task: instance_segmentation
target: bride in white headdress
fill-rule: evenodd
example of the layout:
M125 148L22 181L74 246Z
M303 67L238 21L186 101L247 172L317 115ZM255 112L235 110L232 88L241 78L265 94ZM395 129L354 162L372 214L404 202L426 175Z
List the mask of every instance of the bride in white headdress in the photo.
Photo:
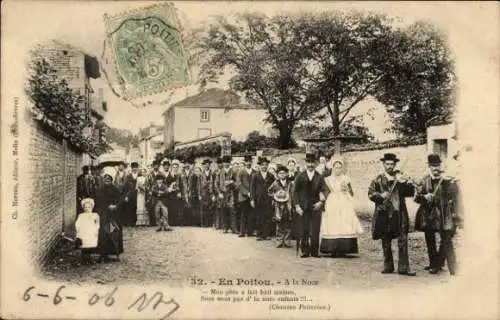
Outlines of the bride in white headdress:
M321 238L320 253L329 254L333 256L342 256L346 254L354 254L358 252L357 236L364 232L355 211L353 201L353 193L350 178L344 173L344 162L340 159L332 158L330 162L332 170L332 174L324 179L330 191L325 203L325 210L322 217L320 234Z

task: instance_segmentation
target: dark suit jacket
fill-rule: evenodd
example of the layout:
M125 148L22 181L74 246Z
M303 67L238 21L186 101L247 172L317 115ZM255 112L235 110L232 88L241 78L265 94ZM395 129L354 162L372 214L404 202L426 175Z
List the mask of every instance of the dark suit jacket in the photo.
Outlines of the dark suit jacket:
M271 185L275 180L273 176L268 172L265 180L262 176L261 172L255 172L251 178L250 190L251 194L251 200L255 201L256 206L266 205L271 206L271 200L268 194L268 190Z
M322 175L315 171L313 176L312 183L312 191L311 196L308 196L307 189L308 180L307 171L304 171L299 173L295 179L293 189L293 206L299 205L303 211L308 211L312 210L313 205L319 201L319 195L321 191L327 198L329 190L326 184Z
M237 201L239 202L243 202L250 199L249 194L250 194L251 174L248 174L247 169L245 168L238 171L237 178L238 198Z

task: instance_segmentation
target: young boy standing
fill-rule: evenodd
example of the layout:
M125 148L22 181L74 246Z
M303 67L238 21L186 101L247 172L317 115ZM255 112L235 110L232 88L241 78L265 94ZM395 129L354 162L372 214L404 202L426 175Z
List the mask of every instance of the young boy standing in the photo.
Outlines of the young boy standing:
M76 236L80 245L82 262L83 264L87 264L91 263L90 255L93 249L97 247L98 243L99 228L100 222L100 218L98 214L92 211L96 202L91 198L84 198L81 202L82 207L84 211L78 217L75 223L75 226L77 234Z

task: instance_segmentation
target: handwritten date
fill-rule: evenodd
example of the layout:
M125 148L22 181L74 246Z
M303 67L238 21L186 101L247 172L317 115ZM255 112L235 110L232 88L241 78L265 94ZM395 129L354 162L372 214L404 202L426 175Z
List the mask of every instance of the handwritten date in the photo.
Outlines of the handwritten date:
M127 309L141 312L149 308L155 312L161 306L168 306L171 308L159 319L163 320L168 318L176 312L181 307L173 298L165 299L165 295L161 292L156 292L150 297L147 293L143 293L134 298ZM116 301L115 297L119 287L114 287L112 290L103 294L93 293L86 299L89 306L94 306L100 303L107 307L110 307L114 305ZM66 286L62 285L53 293L52 304L56 306L61 304L65 300L78 300L79 297L71 295L66 295ZM35 297L45 298L50 299L50 295L44 292L39 292L35 286L29 286L24 292L22 296L23 301L27 302L31 300Z

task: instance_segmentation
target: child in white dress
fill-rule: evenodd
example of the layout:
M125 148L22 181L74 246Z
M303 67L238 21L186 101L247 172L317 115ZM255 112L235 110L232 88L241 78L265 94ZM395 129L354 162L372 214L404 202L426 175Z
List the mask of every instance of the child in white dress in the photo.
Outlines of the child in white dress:
M77 232L76 236L80 245L82 262L83 264L87 264L91 262L90 255L93 249L97 247L100 221L100 216L96 213L92 211L95 204L93 198L84 198L81 202L84 212L78 215L78 217L75 223L76 232Z

